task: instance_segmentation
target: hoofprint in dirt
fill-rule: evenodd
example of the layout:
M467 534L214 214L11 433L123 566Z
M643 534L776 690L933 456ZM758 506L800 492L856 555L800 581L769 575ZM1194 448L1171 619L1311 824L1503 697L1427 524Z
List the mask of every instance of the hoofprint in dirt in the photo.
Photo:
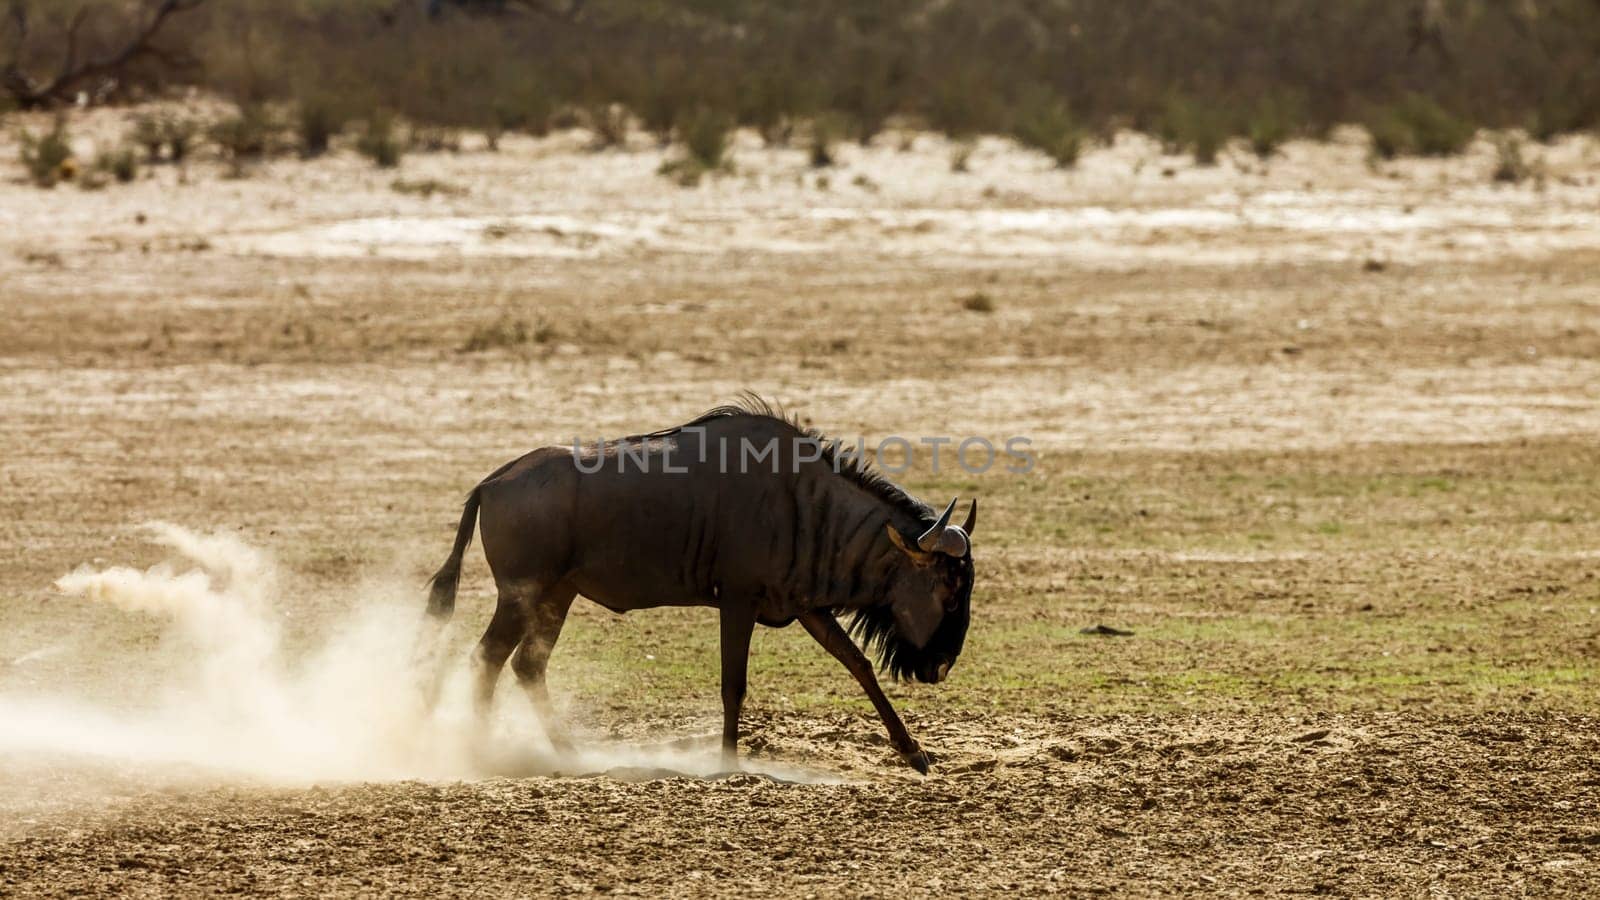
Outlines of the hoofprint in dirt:
M705 780L621 771L607 777L494 779L470 782L333 785L306 790L195 786L167 791L134 788L113 808L84 818L49 817L7 841L0 864L0 885L17 894L219 892L381 894L606 892L647 896L734 895L757 891L903 896L909 893L1280 893L1492 895L1582 893L1600 877L1599 779L1588 762L1600 748L1594 718L1525 712L1438 717L1417 714L1102 716L1067 711L1039 716L949 721L925 732L946 748L934 778L885 775L891 754L865 716L792 717L760 727L771 751L792 759L848 757L876 773L837 784L805 785L740 774Z
M506 141L500 153L409 155L398 174L374 171L352 152L313 162L272 161L241 181L205 160L97 192L0 182L0 698L105 715L149 739L173 712L227 708L228 692L195 701L193 638L169 621L62 594L51 585L83 564L95 571L160 564L138 523L228 532L277 559L271 685L287 696L374 696L348 669L322 666L317 652L366 612L396 610L366 647L378 659L358 676L397 670L401 620L420 613L422 582L445 550L471 480L530 447L675 424L752 387L834 435L1032 437L1040 466L1026 478L929 472L923 454L902 480L924 497L980 496L985 510L970 644L946 685L886 688L936 757L933 777L898 768L863 698L842 670L794 630L757 633L751 672L749 763L756 770L839 784L678 766L715 730L715 621L703 609L619 617L579 604L551 664L551 689L609 777L550 778L535 742L499 745L521 766L437 771L393 757L370 762L371 735L287 773L212 745L205 715L131 753L126 743L92 749L95 730L37 729L0 764L0 884L14 892L1582 892L1595 879L1593 736L1600 697L1600 208L1596 144L1580 138L1530 152L1545 176L1518 186L1493 186L1486 140L1463 158L1372 164L1356 137L1293 144L1265 163L1237 149L1212 169L1162 154L1133 135L1064 172L999 140L950 172L950 146L929 135L890 135L869 148L842 147L839 167L807 169L802 153L739 142L735 174L686 191L655 174L661 157L642 142L626 151L585 152L583 134ZM455 644L462 659L492 606L492 588L476 554L468 555ZM93 111L73 129L89 143L123 134L123 114ZM300 732L352 724L324 707L290 705Z

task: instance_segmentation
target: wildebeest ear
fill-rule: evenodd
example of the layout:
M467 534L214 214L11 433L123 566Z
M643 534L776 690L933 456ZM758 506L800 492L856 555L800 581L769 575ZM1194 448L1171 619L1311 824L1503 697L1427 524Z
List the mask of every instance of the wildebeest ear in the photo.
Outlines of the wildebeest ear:
M942 607L931 594L899 599L893 602L891 608L896 624L896 629L898 636L919 649L923 648L938 628L944 615Z
M906 555L917 567L925 567L931 565L934 561L936 555L932 552L924 551L917 547L914 542L907 540L891 523L886 525L886 531L891 543Z

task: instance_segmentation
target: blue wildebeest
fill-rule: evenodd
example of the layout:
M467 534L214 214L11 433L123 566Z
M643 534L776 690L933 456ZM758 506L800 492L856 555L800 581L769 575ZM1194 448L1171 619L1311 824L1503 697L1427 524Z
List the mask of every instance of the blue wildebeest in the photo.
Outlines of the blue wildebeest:
M858 679L886 726L894 747L911 766L926 774L930 762L883 694L867 658L835 617L850 615L850 628L892 678L934 683L943 680L961 652L967 631L974 574L970 540L975 524L976 501L961 526L950 525L955 500L939 515L867 466L866 462L755 402L717 408L680 427L591 446L545 447L504 465L469 493L452 552L432 581L428 611L441 622L453 609L462 560L477 521L498 592L497 607L476 651L478 709L484 713L507 658L548 728L552 720L545 680L546 665L575 595L580 594L617 613L663 606L709 606L719 610L724 755L734 761L750 641L756 623L779 628L796 621Z

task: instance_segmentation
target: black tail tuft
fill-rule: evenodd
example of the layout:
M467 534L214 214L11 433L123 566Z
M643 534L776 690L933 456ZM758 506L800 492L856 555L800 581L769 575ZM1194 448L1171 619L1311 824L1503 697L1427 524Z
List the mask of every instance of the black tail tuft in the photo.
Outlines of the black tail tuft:
M443 565L430 581L427 615L446 621L453 612L464 554L471 541L479 508L479 488L475 487L466 500L456 539L449 556Z
M452 559L446 562L445 566L430 579L427 613L430 617L446 620L452 615L459 582L460 568L460 561Z

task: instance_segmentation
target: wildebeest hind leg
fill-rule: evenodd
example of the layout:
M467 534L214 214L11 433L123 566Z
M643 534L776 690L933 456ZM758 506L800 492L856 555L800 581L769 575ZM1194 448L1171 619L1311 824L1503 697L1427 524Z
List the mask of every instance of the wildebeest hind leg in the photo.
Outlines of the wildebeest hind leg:
M845 666L861 685L878 712L888 731L892 744L906 761L921 774L928 774L930 764L928 756L912 737L884 694L875 677L870 662L834 617L825 610L815 610L799 616L799 620L808 633Z
M493 616L474 653L476 681L474 696L476 713L480 724L486 723L496 684L504 664L523 636L525 630L527 605L522 591L510 589L502 584Z
M546 685L546 668L551 653L558 639L576 592L572 586L561 583L532 592L526 599L526 621L524 635L511 661L512 670L527 693L553 747L559 752L570 751L571 743L562 730L551 706Z

